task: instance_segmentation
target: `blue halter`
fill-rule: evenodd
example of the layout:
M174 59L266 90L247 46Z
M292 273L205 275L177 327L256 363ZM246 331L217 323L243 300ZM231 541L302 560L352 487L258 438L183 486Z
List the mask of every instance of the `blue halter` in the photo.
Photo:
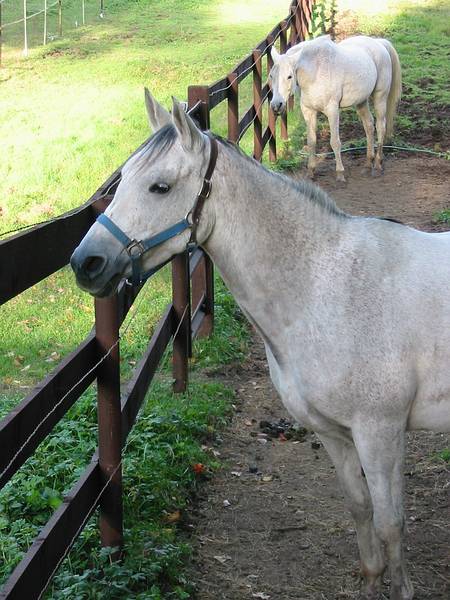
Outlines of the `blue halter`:
M214 170L218 153L217 142L214 138L209 137L211 145L210 158L207 170L205 174L201 189L196 198L194 205L185 218L171 226L149 238L144 240L140 240L132 239L127 235L108 217L103 213L99 215L96 221L102 225L123 245L131 260L132 272L131 285L136 286L147 280L150 277L158 270L159 266L148 271L142 273L141 264L141 260L144 254L151 249L178 235L188 229L191 229L191 235L187 245L187 250L197 246L196 232L205 200L209 197L211 189L211 182L210 180Z

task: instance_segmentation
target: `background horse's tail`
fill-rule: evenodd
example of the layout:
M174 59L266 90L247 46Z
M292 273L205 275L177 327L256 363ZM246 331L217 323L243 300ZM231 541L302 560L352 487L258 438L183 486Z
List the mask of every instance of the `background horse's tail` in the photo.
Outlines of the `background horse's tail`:
M402 86L402 82L401 67L399 57L393 45L387 39L379 39L381 41L388 51L391 59L392 69L392 80L387 102L386 127L386 142L391 139L393 132L394 119L401 96Z

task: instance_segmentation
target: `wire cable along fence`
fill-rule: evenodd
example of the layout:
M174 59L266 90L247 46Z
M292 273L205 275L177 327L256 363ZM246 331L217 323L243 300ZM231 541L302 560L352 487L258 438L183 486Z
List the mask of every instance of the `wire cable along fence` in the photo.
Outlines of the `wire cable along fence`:
M0 67L2 63L3 46L7 43L15 47L22 47L24 56L28 56L30 45L46 45L48 41L52 41L63 36L63 31L67 28L74 28L85 25L89 21L97 17L104 18L104 0L0 0Z
M166 307L144 352L122 394L120 376L120 340L131 321L120 334L120 327L143 286L133 287L123 284L112 298L95 299L95 326L87 338L20 402L0 423L0 489L7 483L90 385L97 381L98 448L90 463L33 543L0 592L1 599L33 600L42 596L59 566L94 511L99 508L99 527L102 546L118 549L117 558L123 545L122 486L122 457L128 437L158 366L168 346L172 342L173 391L184 392L188 384L188 360L192 352L192 341L196 336L210 336L214 326L214 275L212 261L198 248L190 253L186 252L172 259L172 302ZM273 28L266 38L225 77L208 86L189 86L187 109L203 129L209 129L211 111L223 102L228 114L228 140L237 141L253 127L253 154L259 161L267 145L271 161L276 157L276 118L269 106L270 88L262 83L263 60L267 69L271 67L270 48L276 42L281 52L309 36L319 2L312 0L292 0L288 17ZM66 265L74 249L98 216L110 203L121 177L119 167L84 205L55 219L38 225L0 241L0 304L6 302ZM248 76L252 85L253 103L239 118L239 86ZM281 136L287 136L287 118L283 117L280 124ZM268 127L263 127L262 115L266 103ZM332 10L325 28L333 27Z

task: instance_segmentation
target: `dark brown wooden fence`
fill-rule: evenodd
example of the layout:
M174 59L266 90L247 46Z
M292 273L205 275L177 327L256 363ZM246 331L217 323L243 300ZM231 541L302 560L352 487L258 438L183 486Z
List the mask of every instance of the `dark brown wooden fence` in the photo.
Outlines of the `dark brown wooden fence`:
M185 253L171 260L173 298L160 320L153 335L124 392L120 394L119 354L120 326L141 289L123 285L114 297L95 300L95 328L74 351L0 422L0 488L7 483L92 382L97 379L98 399L98 449L85 471L40 533L0 593L0 598L31 600L42 595L56 570L95 509L100 506L100 535L103 546L121 548L123 542L121 464L122 450L157 367L169 342L173 339L173 358L174 392L184 392L188 383L188 364L193 338L211 334L214 322L214 278L212 262L200 248L189 255ZM270 47L276 42L282 51L307 36L314 0L293 0L288 17L278 24L258 46L225 77L209 86L190 86L188 90L188 110L204 130L209 128L211 110L222 102L227 101L229 139L236 142L253 125L254 155L259 161L268 144L270 160L276 159L276 121L269 106L270 92L267 84L263 84L263 60L270 62ZM0 242L0 304L13 298L67 264L71 254L97 217L109 205L121 176L120 167L83 206L60 217ZM253 78L253 103L239 119L239 85L247 77ZM282 137L287 137L287 117L282 117L280 129ZM267 108L269 124L263 129L262 110Z

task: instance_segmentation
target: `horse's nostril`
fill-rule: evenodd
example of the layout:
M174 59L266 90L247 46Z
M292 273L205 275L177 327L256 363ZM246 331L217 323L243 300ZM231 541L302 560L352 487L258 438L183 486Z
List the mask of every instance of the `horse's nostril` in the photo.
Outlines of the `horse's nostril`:
M83 262L81 269L86 276L91 279L100 274L103 270L106 264L106 259L102 257L98 256L88 256Z

